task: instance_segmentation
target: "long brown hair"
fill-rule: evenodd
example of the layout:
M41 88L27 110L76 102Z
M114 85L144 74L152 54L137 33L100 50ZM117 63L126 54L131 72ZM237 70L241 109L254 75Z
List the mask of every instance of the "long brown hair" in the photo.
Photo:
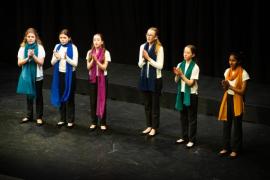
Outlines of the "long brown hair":
M147 30L151 30L155 32L156 37L155 44L156 44L155 53L157 54L160 47L162 47L161 41L160 43L158 36L159 35L159 31L158 28L154 27L151 27Z
M20 45L22 47L24 47L26 45L27 41L27 36L29 33L33 33L35 35L37 44L43 45L42 44L42 43L36 29L35 29L31 27L32 28L28 28L25 33L24 38Z

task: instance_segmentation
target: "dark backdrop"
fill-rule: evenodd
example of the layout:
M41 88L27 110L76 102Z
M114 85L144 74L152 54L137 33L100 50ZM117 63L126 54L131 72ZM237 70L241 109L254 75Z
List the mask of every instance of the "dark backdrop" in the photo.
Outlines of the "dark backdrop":
M16 57L20 42L22 41L25 30L29 27L35 27L38 31L44 45L47 55L46 57L45 68L49 67L53 48L58 41L58 32L63 28L67 28L71 30L73 42L78 46L80 59L84 59L87 51L90 47L93 34L100 31L105 37L106 48L111 52L112 61L117 63L132 64L136 65L138 60L139 45L145 41L145 34L148 27L155 26L159 28L160 32L160 38L165 50L165 61L164 68L169 70L179 62L182 57L182 53L183 49L186 44L194 44L198 49L198 63L201 70L201 74L218 77L222 77L224 70L228 65L227 58L229 50L240 50L246 53L245 67L254 81L270 83L270 77L268 71L268 44L269 24L269 9L266 2L256 0L252 1L220 0L79 0L75 1L53 0L23 0L19 1L9 0L6 5L1 5L1 28L3 40L1 55L1 62L7 62L15 66L17 61Z

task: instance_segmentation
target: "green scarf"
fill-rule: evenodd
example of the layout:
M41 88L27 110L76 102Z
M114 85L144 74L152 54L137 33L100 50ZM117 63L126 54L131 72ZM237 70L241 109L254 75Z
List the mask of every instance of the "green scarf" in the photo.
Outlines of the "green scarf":
M37 66L32 57L27 63L22 66L22 70L19 79L17 89L17 93L22 94L26 94L28 99L34 99L36 96L36 88L35 84L36 78L36 70ZM27 58L29 49L33 49L36 56L38 56L38 43L30 44L27 43L25 47L24 54L24 58Z
M184 100L185 101L182 101L181 92L181 78L178 82L178 90L176 100L175 108L179 111L183 110L183 104L187 106L190 106L190 96L191 88L187 85L185 85ZM190 63L190 64L185 74L186 78L190 79L192 72L193 69L195 65L195 63L192 59ZM182 72L185 72L185 67L186 63L185 59L180 65L180 70L181 68Z

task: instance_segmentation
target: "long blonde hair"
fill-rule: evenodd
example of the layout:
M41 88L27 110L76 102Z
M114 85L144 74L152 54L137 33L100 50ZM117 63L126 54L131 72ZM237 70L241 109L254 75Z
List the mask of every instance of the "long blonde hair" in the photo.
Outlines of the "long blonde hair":
M147 30L151 30L155 32L156 39L155 42L156 45L155 50L156 55L157 54L159 50L160 46L161 48L162 46L161 42L160 42L158 37L159 31L156 27L151 27Z
M22 47L24 47L26 45L27 41L27 36L29 33L33 33L35 35L37 44L43 45L42 44L42 43L38 34L36 30L37 29L35 29L31 27L32 28L28 28L25 33L24 38L20 45Z

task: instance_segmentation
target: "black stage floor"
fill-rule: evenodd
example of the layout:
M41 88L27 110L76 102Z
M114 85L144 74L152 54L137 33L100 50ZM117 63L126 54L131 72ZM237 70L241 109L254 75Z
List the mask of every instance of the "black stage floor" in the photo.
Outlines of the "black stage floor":
M216 120L216 116L211 116L201 110L198 116L198 128L197 145L192 149L187 149L183 146L174 144L180 133L179 113L170 108L162 108L159 134L152 138L138 135L145 126L144 109L140 103L132 103L125 100L114 98L108 100L108 124L110 128L108 132L104 134L99 131L90 132L88 128L90 122L89 95L76 94L76 127L72 129L63 128L59 129L55 126L59 117L57 110L51 106L49 101L50 93L49 89L44 89L44 119L47 123L39 128L33 123L19 124L19 120L24 116L26 105L25 96L15 94L19 69L1 64L3 68L0 74L0 139L0 179L103 179L211 179L215 180L230 179L270 179L268 164L270 160L269 150L270 142L270 127L264 124L247 122L243 122L244 144L244 151L238 159L232 160L228 158L222 158L217 155L221 145L222 124ZM269 99L266 93L258 96L248 98L250 105L268 107L267 103L265 98ZM114 72L111 71L110 77L111 89L113 84L122 84L123 78L132 78L136 81L136 77L126 75L121 78L114 79ZM201 85L201 98L206 97L209 90L202 90L205 85ZM259 122L267 122L267 117L258 116ZM165 80L164 91L168 88ZM49 75L46 75L45 79L49 80ZM175 93L172 89L167 92ZM79 79L82 72L78 72ZM265 96L263 100L259 98ZM216 98L211 96L209 98Z

